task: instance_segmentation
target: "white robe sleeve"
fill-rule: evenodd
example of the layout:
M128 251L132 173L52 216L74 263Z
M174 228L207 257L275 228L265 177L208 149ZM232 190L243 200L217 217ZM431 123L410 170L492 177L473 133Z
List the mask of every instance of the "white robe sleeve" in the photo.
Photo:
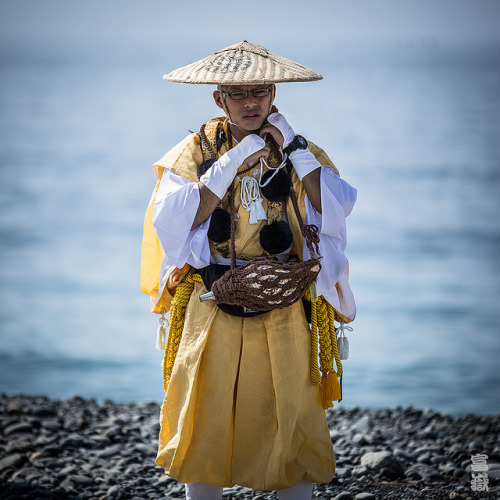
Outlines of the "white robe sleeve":
M352 320L355 315L355 301L348 280L348 263L344 253L347 241L345 218L350 214L356 201L357 191L341 178L332 170L321 166L321 192L322 214L318 213L314 208L306 195L305 199L306 209L306 224L315 224L319 229L319 252L322 257L321 262L322 267L317 280L317 289L318 295L323 295L334 308L342 314ZM304 260L311 258L306 245L304 245Z
M200 200L199 188L197 183L191 182L165 168L157 194L153 212L153 223L159 240L168 260L177 268L181 268L187 263L196 268L206 267L210 262L210 248L207 235L210 218L205 221L193 230L190 230L196 215Z

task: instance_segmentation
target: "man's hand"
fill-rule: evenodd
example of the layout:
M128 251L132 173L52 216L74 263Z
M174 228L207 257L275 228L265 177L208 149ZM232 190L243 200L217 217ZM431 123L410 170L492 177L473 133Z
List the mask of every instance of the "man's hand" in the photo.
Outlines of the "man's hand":
M277 127L273 125L268 122L269 123L266 123L261 127L259 135L263 138L265 139L265 135L268 133L272 136L280 148L283 147L284 139L283 135Z
M244 164L249 158L259 157L266 154L264 150L266 149L264 140L256 134L252 134L247 136L238 144L224 154L201 176L200 181L203 184L220 199L222 199L235 176L240 165Z
M240 165L247 163L250 161L256 161L261 157L267 158L270 151L262 138L255 134L251 134L243 139L240 143L220 157L209 169L206 173L201 176L199 184L200 202L191 229L195 229L200 224L208 218L216 207L220 199L222 199L235 176Z
M266 146L265 147L254 153L246 158L242 163L243 164L255 163L256 162L260 160L260 158L264 158L266 161L270 153L270 147Z
M320 178L321 180L321 166L309 149L302 150L298 149L291 153L289 157L293 165L295 171L303 184L309 199L314 208L320 213L322 212ZM281 143L277 141L281 148L289 145L295 137L295 133L282 114L278 113L273 113L267 118L272 128L268 131L272 134L274 129L278 130L283 138ZM263 126L261 130L265 130Z
M295 138L295 133L292 128L288 123L283 115L279 113L273 113L268 116L267 122L268 121L272 128L270 132L273 136L280 147L286 147ZM281 137L281 141L279 141L273 132L274 130L278 131ZM263 130L265 126L260 129Z

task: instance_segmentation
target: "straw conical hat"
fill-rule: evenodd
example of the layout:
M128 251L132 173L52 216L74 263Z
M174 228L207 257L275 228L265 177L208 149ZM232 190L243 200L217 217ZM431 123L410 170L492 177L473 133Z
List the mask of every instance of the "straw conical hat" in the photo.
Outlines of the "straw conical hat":
M198 84L220 84L224 85L247 84L258 84L288 82L300 82L322 80L323 76L306 67L271 52L263 47L244 41L214 53L208 57L175 70L164 75L163 79L174 82Z

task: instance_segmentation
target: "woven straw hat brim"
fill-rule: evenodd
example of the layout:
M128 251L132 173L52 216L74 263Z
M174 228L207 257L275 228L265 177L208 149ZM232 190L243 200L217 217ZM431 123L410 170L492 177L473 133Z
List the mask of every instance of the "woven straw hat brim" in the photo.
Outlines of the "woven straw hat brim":
M241 84L261 84L291 82L304 82L321 80L323 76L310 69L295 62L275 54L260 46L245 41L221 50L203 59L187 65L168 73L162 77L166 80L181 83L234 85Z

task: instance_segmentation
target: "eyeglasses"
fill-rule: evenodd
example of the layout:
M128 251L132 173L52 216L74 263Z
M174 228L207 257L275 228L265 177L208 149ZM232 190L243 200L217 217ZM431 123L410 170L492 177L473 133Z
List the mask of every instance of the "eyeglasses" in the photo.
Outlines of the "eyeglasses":
M270 94L271 88L269 87L265 88L261 88L255 89L248 91L240 91L228 92L222 91L223 94L228 95L234 100L242 100L248 97L248 94L252 94L253 97L257 98L261 98L265 97Z

